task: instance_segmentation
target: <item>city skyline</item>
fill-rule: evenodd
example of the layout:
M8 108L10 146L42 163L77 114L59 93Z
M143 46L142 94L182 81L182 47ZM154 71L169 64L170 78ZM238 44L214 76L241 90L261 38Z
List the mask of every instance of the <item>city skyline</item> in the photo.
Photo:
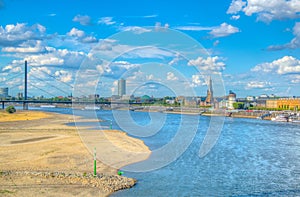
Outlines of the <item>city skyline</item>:
M154 48L135 52L134 55L141 58L116 59L107 67L97 67L97 72L106 77L106 81L89 81L87 77L85 83L94 84L102 95L107 96L118 94L118 80L127 72L127 93L148 93L156 96L171 95L172 91L166 86L180 80L181 72L190 84L180 83L184 86L190 86L194 88L197 95L206 95L208 73L218 73L222 75L226 94L230 89L242 98L250 95L273 94L280 96L299 96L300 70L300 25L299 20L300 2L295 0L290 1L276 0L271 3L263 1L244 0L206 1L189 1L181 2L163 1L137 1L125 2L116 0L108 2L91 1L87 3L80 1L74 2L69 0L59 1L46 0L41 2L31 0L21 1L12 1L0 0L0 47L1 51L0 62L0 88L9 87L12 95L16 95L23 90L22 84L24 69L24 60L28 61L29 96L38 96L46 94L39 89L50 91L48 96L70 94L79 68L89 57L90 51L104 41L106 45L100 45L109 48L114 52L121 50L125 51L131 46L117 43L113 40L106 39L119 32L132 32L138 35L151 31L148 26L173 30L183 33L200 43L209 55L185 61L180 61L180 57L176 54ZM160 70L159 65L150 65L154 72L141 66L146 61L155 61L170 66L174 70ZM202 73L192 72L190 66L191 64L199 67ZM155 80L161 83L147 83ZM135 46L142 44L136 41ZM57 82L50 76L56 77ZM143 82L145 86L138 86Z

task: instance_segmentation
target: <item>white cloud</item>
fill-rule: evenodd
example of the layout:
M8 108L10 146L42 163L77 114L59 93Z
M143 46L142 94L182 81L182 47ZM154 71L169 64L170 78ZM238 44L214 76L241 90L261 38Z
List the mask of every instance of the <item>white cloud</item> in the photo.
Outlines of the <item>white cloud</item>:
M87 36L84 31L80 30L76 28L72 28L67 34L69 36L77 38L78 41L84 43L95 43L99 41L94 37L92 36Z
M2 67L2 72L9 73L18 73L22 71L22 69L19 65L17 66L8 65L6 66L3 68Z
M126 54L126 57L131 58L154 58L163 59L167 57L173 57L175 54L171 52L170 51L155 47L148 47L144 48L137 48L132 51L129 52L131 53Z
M86 43L97 43L98 41L98 39L93 36L87 36L83 38L82 37L81 42Z
M257 20L260 21L266 22L268 23L274 20L279 20L290 19L299 18L300 16L300 1L298 0L274 0L270 1L264 0L249 0L245 1L241 0L232 0L232 2L227 12L229 14L236 14L240 11L243 11L247 16L251 16L254 14L258 15L257 16Z
M98 24L112 25L116 23L115 20L114 22L112 17L103 17L99 19Z
M174 29L186 31L208 31L213 30L213 27L209 27L197 26L177 26L179 27L175 27Z
M155 14L151 15L148 15L142 17L144 18L155 18L159 16Z
M197 87L201 85L203 82L201 80L201 76L199 75L192 75L192 81L193 87Z
M218 46L220 43L219 39L218 41L217 39L213 44L213 46Z
M73 28L70 30L71 31L67 33L68 36L72 36L81 37L85 36L85 35L84 31L80 30L77 29L77 28Z
M291 56L284 56L283 58L276 60L272 62L268 62L260 64L256 66L252 69L252 71L257 72L272 73L276 73L280 75L291 74L299 74L300 72L300 60L297 59Z
M112 78L114 79L118 79L122 76L129 73L135 72L139 66L138 64L132 64L128 62L124 61L116 61L109 64L108 62L103 62L102 64L98 64L96 67L97 71L99 72L102 77Z
M175 73L169 72L167 74L167 80L170 81L174 81L178 80L178 76L177 78L174 74Z
M20 44L20 47L6 47L2 48L2 52L17 53L35 53L42 52L46 51L46 48L42 45L42 41L38 40L33 40L35 41L30 41Z
M50 73L52 73L50 69L46 67L34 67L32 70L31 68L28 74L28 78L31 78L31 76L35 76L40 79L45 79L50 77L48 76L52 74Z
M227 14L236 14L242 10L242 9L246 4L247 3L242 0L232 0L232 1L229 8L228 7Z
M299 84L300 82L300 75L293 75L292 80L291 78L291 83L295 84Z
M232 21L233 20L237 20L240 19L240 15L235 15L231 16Z
M16 47L20 45L25 42L27 42L31 40L41 40L45 38L46 37L45 33L46 29L45 27L39 24L28 26L24 23L17 23L16 25L12 24L6 25L5 27L1 26L0 27L0 46L5 47Z
M171 52L157 47L143 47L135 46L120 44L117 41L113 40L109 40L105 39L107 40L101 40L100 42L94 49L91 53L90 55L92 59L93 56L98 56L100 55L104 57L113 58L114 58L121 55L122 53L122 57L127 58L135 59L136 58L152 58L163 59L167 57L173 57L174 53Z
M182 60L182 58L179 53L176 53L174 58L167 64L171 66L177 64L178 64L178 62Z
M169 28L169 24L167 23L164 25L163 26L160 22L156 22L155 25L155 31L164 31Z
M270 87L271 83L269 82L253 81L249 81L251 82L248 82L246 87L245 88L246 90L251 89L261 89L270 88L271 86Z
M288 43L283 45L276 45L270 46L269 45L268 50L276 50L291 49L295 49L300 47L300 22L296 22L293 28L293 33L295 37Z
M211 35L215 38L221 37L225 37L230 35L236 33L240 32L239 28L233 26L226 23L222 23L220 26L216 27L210 32L208 33Z
M85 26L92 25L91 19L90 17L86 15L82 16L83 15L76 15L73 19L74 22L78 22L82 25Z
M219 60L223 60L220 57L216 56L212 57L206 57L208 58L198 57L198 58L194 60L190 60L188 63L189 66L197 66L201 71L206 72L223 72L221 71L225 70L225 66L226 66L224 62L223 62Z
M153 80L154 79L154 75L152 74L146 76L147 81Z
M43 67L47 66L52 67L64 67L75 68L80 66L82 61L86 56L83 52L71 51L70 51L66 49L59 49L49 48L50 50L46 53L37 54L31 55L27 55L25 59L19 60L14 60L3 69L12 69L21 65L23 65L25 60L27 60L29 66L34 67Z
M124 31L130 31L136 34L142 34L147 32L151 32L151 29L149 29L137 26L129 26L125 27L122 27L121 30Z
M60 70L55 72L55 76L57 76L59 81L65 82L66 83L72 81L72 76L73 76L71 72L68 72L64 70Z
M228 36L232 34L240 32L239 28L233 26L226 23L223 23L219 26L210 27L196 26L180 26L173 28L175 29L185 31L210 31L209 34L216 38L217 37L223 37ZM237 16L233 16L232 19L237 20L238 20L240 16L238 14ZM159 24L156 26L160 26L160 22Z

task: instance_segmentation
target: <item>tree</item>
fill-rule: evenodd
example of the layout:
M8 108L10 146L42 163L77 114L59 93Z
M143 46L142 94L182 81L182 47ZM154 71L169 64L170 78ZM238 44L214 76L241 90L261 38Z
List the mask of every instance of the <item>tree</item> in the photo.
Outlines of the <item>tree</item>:
M234 110L235 109L244 109L244 103L240 102L235 102L237 103L233 103Z
M9 106L6 108L6 112L11 113L17 112L16 111L16 110L14 106Z

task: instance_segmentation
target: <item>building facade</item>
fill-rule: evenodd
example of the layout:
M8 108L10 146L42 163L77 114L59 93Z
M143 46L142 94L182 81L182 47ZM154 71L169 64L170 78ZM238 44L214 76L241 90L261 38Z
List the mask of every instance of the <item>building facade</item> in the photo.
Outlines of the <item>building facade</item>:
M279 108L277 109L289 110L300 109L300 98L281 98L279 99L270 99L266 101L266 108L275 109Z
M270 109L274 109L278 108L277 102L278 103L277 101L279 100L267 100L266 103L266 108Z
M277 108L284 109L289 109L287 110L293 109L297 109L297 111L300 107L300 98L286 98L282 99L278 99L277 102Z
M8 96L8 90L10 90L6 87L7 88L0 88L0 98L7 98Z
M123 97L121 96L126 95L126 79L125 81L122 77L122 79L118 80L118 96Z

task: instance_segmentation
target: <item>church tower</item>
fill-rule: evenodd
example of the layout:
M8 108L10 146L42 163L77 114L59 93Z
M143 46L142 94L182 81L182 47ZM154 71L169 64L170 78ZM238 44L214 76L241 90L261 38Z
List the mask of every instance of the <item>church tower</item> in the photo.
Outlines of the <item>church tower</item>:
M213 105L214 101L213 95L212 80L210 76L208 84L207 96L205 101L206 103L206 105Z

